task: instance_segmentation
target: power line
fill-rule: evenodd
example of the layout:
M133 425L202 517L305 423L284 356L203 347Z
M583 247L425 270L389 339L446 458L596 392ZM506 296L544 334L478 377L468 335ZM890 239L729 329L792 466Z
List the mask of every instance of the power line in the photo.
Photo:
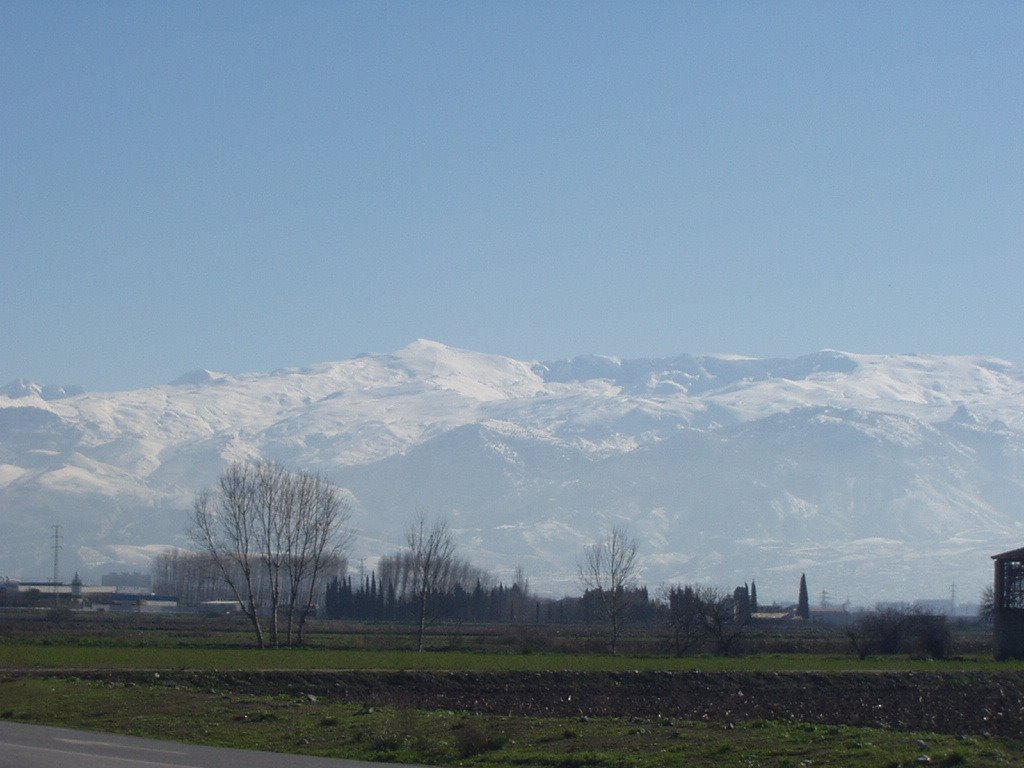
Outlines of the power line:
M60 525L53 525L53 566L52 583L56 586L59 582L59 553L62 548L61 542Z
M59 553L62 548L60 530L60 526L55 524L53 526L53 570L52 579L54 599L55 605L59 603L59 592L58 588L59 580Z

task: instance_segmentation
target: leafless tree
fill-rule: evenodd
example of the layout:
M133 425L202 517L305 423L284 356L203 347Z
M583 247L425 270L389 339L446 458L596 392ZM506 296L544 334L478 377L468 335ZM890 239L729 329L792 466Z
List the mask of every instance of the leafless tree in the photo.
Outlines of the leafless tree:
M952 647L952 636L947 618L943 615L930 614L921 610L892 605L878 605L875 610L863 614L846 629L853 649L862 659L873 653L886 654L911 653L917 655L925 655L938 659L947 657Z
M396 598L417 600L419 596L418 588L414 583L414 558L410 549L403 550L380 558L376 570L377 580L382 590L394 590ZM445 588L451 589L458 585L468 592L472 590L478 582L487 590L495 583L492 574L477 567L457 556L453 556L450 566Z
M245 615L252 624L258 647L263 648L266 643L254 587L255 571L259 564L259 532L253 492L255 468L252 464L234 463L220 475L217 492L208 490L201 492L194 501L192 539L200 548L211 556Z
M270 602L269 618L270 644L275 647L280 644L279 629L282 585L281 581L285 555L285 541L288 523L292 513L293 480L291 474L279 464L270 462L260 462L253 467L254 475L251 492L254 501L259 545L260 560L263 567L269 592Z
M317 585L327 564L336 561L346 540L345 524L350 513L338 490L318 475L291 473L273 462L234 463L222 473L216 490L199 493L194 504L192 538L201 551L209 555L252 625L259 648L268 643L262 618L264 610L269 618L269 645L279 645L282 595L287 621L287 642L292 642L293 620L298 619L298 636L301 643L303 624L315 601Z
M695 589L696 596L701 608L705 634L712 642L716 653L728 654L733 652L745 629L745 621L738 615L736 601L733 596L713 587L702 586Z
M597 593L606 617L611 625L611 651L614 655L617 650L621 621L626 610L639 573L638 543L623 527L615 526L602 539L586 548L583 559L579 566L579 579L585 590L591 590Z
M984 624L990 625L994 622L995 610L995 593L993 584L989 584L984 587L979 597L978 616L979 621Z
M697 649L705 633L704 622L704 610L700 595L700 588L689 585L672 585L663 591L663 599L668 608L667 618L672 637L673 650L678 657Z
M525 570L522 565L517 565L512 578L512 583L509 589L509 621L513 623L517 621L526 621L530 619L528 608L531 601L529 582Z
M417 649L422 652L424 645L424 634L428 623L431 594L447 590L455 575L453 566L457 563L454 540L446 520L440 519L428 525L426 518L421 515L406 529L408 591L416 596L418 618Z
M352 532L346 525L350 517L350 509L336 488L327 482L319 474L301 474L293 478L293 486L284 537L285 549L284 566L288 584L287 639L291 644L294 626L300 646L304 641L305 622L315 607L319 584L328 569L343 570L343 554L352 538Z

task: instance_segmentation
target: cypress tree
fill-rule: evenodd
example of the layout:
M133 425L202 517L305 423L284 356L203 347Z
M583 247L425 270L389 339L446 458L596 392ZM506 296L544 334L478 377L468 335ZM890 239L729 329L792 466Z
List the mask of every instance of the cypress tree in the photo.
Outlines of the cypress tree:
M392 582L389 581L387 590L386 607L386 618L393 621L397 619L397 597L395 588Z
M471 598L471 603L470 608L472 621L484 621L487 617L487 598L481 584L481 580L478 577Z
M324 604L324 611L326 616L333 618L338 616L339 590L338 578L335 576L327 585L325 593Z
M800 618L805 619L809 619L809 601L805 575L802 573L800 582L797 613Z
M752 580L750 587L750 609L752 613L758 612L757 593L756 586L756 582Z
M751 611L750 606L749 591L746 583L744 586L735 588L733 595L736 617L742 625L749 623Z

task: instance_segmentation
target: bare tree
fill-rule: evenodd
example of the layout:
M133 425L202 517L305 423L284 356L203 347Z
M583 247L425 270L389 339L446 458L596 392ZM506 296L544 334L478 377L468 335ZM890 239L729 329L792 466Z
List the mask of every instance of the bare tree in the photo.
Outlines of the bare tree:
M745 623L742 616L738 615L736 601L733 595L729 595L713 587L697 587L696 593L701 609L705 633L714 645L715 653L728 654L733 652L744 631Z
M268 644L261 616L269 616L269 645L280 644L280 613L285 610L288 643L292 642L296 620L299 643L305 620L315 603L317 586L326 567L338 560L349 535L344 526L351 513L337 489L318 475L290 472L271 462L233 464L222 473L217 490L200 493L194 505L192 537L201 550L209 555L253 626L259 648Z
M938 659L947 657L953 643L947 617L899 606L881 605L874 610L861 615L846 631L854 652L862 659L873 653L892 654L907 652L914 654L922 654Z
M293 478L281 465L271 462L260 462L253 467L254 474L251 492L253 497L261 560L269 592L270 645L277 647L280 643L279 635L281 595L281 582L285 553L285 541L288 519L292 513Z
M288 585L287 638L292 643L293 622L296 622L297 642L301 645L304 641L305 622L315 606L320 581L328 569L341 570L344 562L343 553L352 540L352 532L346 525L351 515L350 508L335 487L328 483L318 474L301 474L296 477L286 526L284 562Z
M984 587L979 597L978 616L978 620L985 625L990 625L994 622L995 610L995 603L996 605L994 586L990 584Z
M258 523L253 492L255 477L255 468L252 464L234 463L221 474L216 493L207 490L200 493L194 502L192 539L201 549L209 554L253 627L258 648L264 648L266 643L255 588L255 571L259 563L259 540Z
M419 567L419 560L411 549L407 547L400 551L380 557L376 569L377 583L382 594L389 595L388 599L412 606L414 617L418 619L418 613L422 603L422 592L419 581L416 577ZM430 617L437 605L438 592L445 592L449 598L457 587L469 594L474 592L477 586L482 590L490 589L494 582L492 575L453 554L446 570L446 577L443 584L428 594L428 603L424 624L430 624Z
M671 585L663 594L668 607L667 617L672 636L673 648L676 655L681 656L698 647L705 633L703 607L698 589L690 585Z
M431 594L446 590L451 583L456 562L454 540L446 520L439 519L428 526L426 518L421 515L406 529L408 591L416 596L418 617L417 650L422 651L424 647L424 634L428 623Z
M579 566L579 579L585 590L596 591L606 617L611 625L611 653L616 654L621 621L631 598L631 590L635 587L639 570L637 541L623 527L615 526L602 539L586 548L583 559Z
M524 621L529 620L528 609L530 601L529 580L522 565L517 565L512 578L512 583L509 589L509 622Z

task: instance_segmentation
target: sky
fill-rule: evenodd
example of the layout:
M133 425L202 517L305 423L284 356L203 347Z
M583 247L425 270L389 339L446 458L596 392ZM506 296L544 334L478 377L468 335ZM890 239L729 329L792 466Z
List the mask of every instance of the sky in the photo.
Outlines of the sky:
M586 353L639 357L712 352L785 357L827 348L876 353L985 354L1024 362L1024 7L1020 3L760 2L364 3L8 2L0 13L0 385L17 377L108 391L164 383L197 366L228 372L263 371L398 349L418 338L519 358L548 360Z

